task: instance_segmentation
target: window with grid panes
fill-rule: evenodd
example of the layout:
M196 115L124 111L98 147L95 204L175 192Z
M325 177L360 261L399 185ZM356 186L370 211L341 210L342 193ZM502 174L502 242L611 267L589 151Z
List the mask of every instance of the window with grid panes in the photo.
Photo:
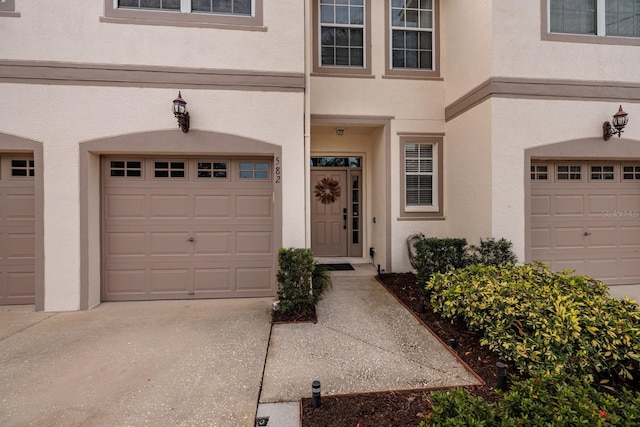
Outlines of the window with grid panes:
M365 67L365 11L364 0L319 0L318 4L319 10L319 26L320 62L321 66Z
M590 167L590 180L595 181L610 181L615 180L614 165L594 165Z
M640 165L623 165L622 170L622 177L624 181L640 181Z
M130 161L126 160L111 160L110 163L110 177L142 177L142 160L134 160Z
M548 170L548 166L546 165L531 165L531 180L534 181L546 181L549 179Z
M11 159L11 177L34 177L35 174L34 161L33 159Z
M173 11L185 13L204 13L225 14L251 16L252 12L252 0L118 0L118 8L150 9L155 10Z
M547 0L549 4L549 32L556 33L625 37L640 37L640 0Z
M558 165L556 172L556 179L559 181L579 181L582 179L581 170L581 165Z
M390 16L391 22L391 68L398 69L434 70L434 0L391 0L390 4L391 10Z

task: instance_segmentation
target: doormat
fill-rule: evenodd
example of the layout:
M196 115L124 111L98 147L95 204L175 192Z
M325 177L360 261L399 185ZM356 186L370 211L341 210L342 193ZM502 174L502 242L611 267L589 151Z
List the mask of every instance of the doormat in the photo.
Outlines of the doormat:
M318 264L329 270L334 271L345 271L354 270L353 266L351 264L347 263L334 263L332 264Z

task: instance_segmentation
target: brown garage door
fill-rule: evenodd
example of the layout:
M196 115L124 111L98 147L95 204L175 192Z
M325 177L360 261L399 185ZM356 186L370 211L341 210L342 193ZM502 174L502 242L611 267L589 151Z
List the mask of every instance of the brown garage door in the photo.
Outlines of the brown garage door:
M573 162L531 162L531 225L532 259L546 263L555 271L568 269L599 279L610 285L640 283L640 163L601 161L577 161Z
M35 260L35 241L34 166L33 156L23 154L9 155L0 155L0 305L21 304L34 304L35 278L34 270Z
M103 158L103 301L273 296L275 292L274 282L275 254L274 244L273 189L270 159L175 158L109 158Z

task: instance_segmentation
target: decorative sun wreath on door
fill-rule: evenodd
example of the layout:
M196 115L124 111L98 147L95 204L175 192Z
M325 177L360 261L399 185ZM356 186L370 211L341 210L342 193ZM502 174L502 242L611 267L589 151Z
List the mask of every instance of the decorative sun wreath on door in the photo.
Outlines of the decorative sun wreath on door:
M340 184L336 181L330 178L324 178L316 184L315 189L315 194L316 198L324 204L329 204L334 203L341 193Z

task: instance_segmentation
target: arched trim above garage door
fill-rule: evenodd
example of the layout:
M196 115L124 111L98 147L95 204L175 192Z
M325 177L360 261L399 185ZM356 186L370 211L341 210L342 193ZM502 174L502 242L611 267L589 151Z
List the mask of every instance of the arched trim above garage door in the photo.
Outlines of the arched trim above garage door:
M81 268L80 310L86 310L100 303L101 264L100 243L100 155L174 155L178 154L194 156L205 155L260 155L281 159L282 153L281 146L253 139L222 133L193 130L186 134L176 130L165 130L130 134L88 141L80 144L80 160ZM274 187L274 208L274 245L276 249L282 246L282 187L278 183Z
M0 132L0 152L21 153L32 153L34 158L35 178L34 186L35 198L35 311L44 311L44 213L44 204L43 163L43 144L40 142Z
M531 148L525 150L524 174L525 202L525 261L530 262L532 258L532 247L531 200L532 194L530 177L532 160L538 161L542 160L557 161L582 160L589 161L599 160L616 161L640 161L640 141L623 137L605 141L601 138L588 138L565 141Z

